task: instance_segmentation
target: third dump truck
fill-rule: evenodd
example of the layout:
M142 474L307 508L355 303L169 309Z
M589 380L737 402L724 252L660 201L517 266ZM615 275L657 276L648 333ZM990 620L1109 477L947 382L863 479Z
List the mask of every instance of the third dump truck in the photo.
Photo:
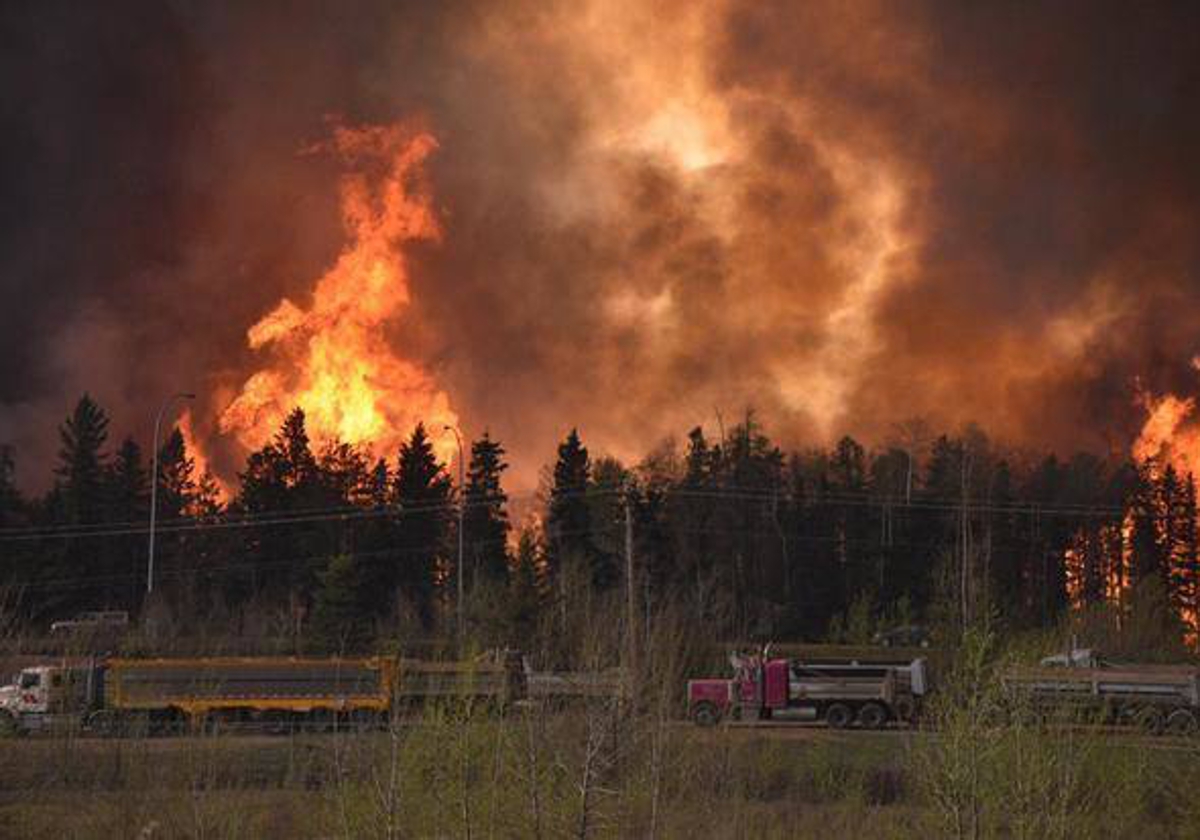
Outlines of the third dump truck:
M1013 667L1001 679L1014 705L1031 707L1041 713L1056 712L1078 713L1098 722L1136 725L1148 734L1170 733L1180 735L1194 735L1200 727L1200 669L1187 665L1126 664L1107 661L1091 650L1075 650L1067 654L1045 658L1038 667Z
M822 661L768 657L765 652L761 655L731 656L734 678L693 680L688 683L689 712L692 719L702 725L711 725L727 718L742 720L785 719L822 720L832 727L882 728L892 722L910 722L915 718L928 688L925 661L920 658L906 662L868 661L857 659Z

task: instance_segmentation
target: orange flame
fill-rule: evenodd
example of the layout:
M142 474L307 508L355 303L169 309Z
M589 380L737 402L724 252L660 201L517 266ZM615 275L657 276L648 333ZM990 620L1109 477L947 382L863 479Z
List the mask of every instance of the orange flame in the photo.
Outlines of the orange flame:
M1145 466L1151 477L1157 479L1162 477L1169 464L1181 478L1190 475L1200 479L1200 418L1196 417L1197 400L1193 397L1181 397L1171 393L1159 396L1143 393L1137 398L1147 411L1147 418L1137 439L1132 446L1131 454L1135 461ZM1177 605L1177 611L1185 629L1184 642L1194 648L1200 642L1200 615L1192 604L1182 603ZM1171 555L1167 560L1170 567L1168 573L1173 575L1186 566L1186 558ZM1156 521L1160 539L1166 537L1166 511L1160 511ZM1127 514L1123 535L1131 553L1131 516ZM1200 358L1193 358L1192 367L1200 370Z
M1132 448L1133 458L1140 463L1147 463L1155 475L1167 464L1171 464L1180 475L1192 474L1200 479L1200 425L1195 417L1196 399L1192 397L1183 398L1170 393L1159 397L1142 392L1137 399L1146 408L1148 416L1139 435ZM1192 359L1192 367L1200 370L1200 357Z
M219 428L252 450L265 445L294 406L305 410L309 436L318 443L336 440L394 452L419 421L427 423L438 457L447 463L456 448L453 440L439 434L443 427L459 425L448 397L419 366L395 355L385 332L410 302L404 244L419 240L439 240L440 230L422 174L422 163L438 146L431 133L395 126L336 127L331 145L352 168L341 183L341 209L349 240L333 266L317 281L307 308L285 298L246 333L250 348L272 353L272 361L249 377L219 418Z
M206 476L212 480L217 489L220 502L227 502L231 497L230 487L213 471L205 448L196 435L192 413L190 409L186 409L181 415L178 424L178 428L183 439L185 451L193 461L194 466L193 475L197 481Z

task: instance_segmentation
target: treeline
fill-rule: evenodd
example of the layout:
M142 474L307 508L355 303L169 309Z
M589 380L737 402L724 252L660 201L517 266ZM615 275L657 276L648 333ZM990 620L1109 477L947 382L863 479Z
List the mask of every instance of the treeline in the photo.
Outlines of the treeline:
M112 443L105 411L85 395L60 427L61 446L52 489L41 498L22 498L13 483L13 452L0 450L0 571L11 606L33 627L88 609L163 610L180 633L211 627L233 634L292 638L296 645L358 650L388 638L450 638L457 631L458 517L461 510L466 632L480 645L541 643L546 651L576 649L598 617L645 623L671 609L716 639L868 639L876 629L917 623L950 631L984 620L1012 630L1053 626L1070 612L1102 607L1117 616L1134 609L1142 589L1157 597L1167 634L1194 630L1200 587L1194 481L1166 467L1102 459L1087 453L1036 456L1000 448L974 427L956 435L906 434L898 444L871 451L847 437L832 448L788 453L772 442L752 415L714 439L694 428L682 444L660 446L636 466L592 455L574 430L564 438L537 497L518 506L521 522L513 523L504 486L505 448L486 434L470 444L463 487L436 458L427 430L419 425L399 451L380 458L345 443L313 446L301 410L293 411L268 445L250 454L228 499L211 475L200 475L178 429L170 432L160 450L154 604L147 604L146 541L150 499L149 460L133 439Z

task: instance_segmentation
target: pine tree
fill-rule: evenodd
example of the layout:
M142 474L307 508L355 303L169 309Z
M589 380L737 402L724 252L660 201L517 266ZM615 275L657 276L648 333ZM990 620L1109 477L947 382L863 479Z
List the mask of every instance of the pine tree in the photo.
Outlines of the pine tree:
M148 517L150 493L149 473L143 461L140 447L130 438L126 438L117 451L106 477L106 495L110 521L117 524L144 523ZM142 588L141 568L145 562L146 543L143 536L139 534L113 536L107 539L104 547L107 596L105 600L111 606L132 610L136 604Z
M55 469L61 518L64 524L81 524L101 521L104 513L104 491L107 457L104 450L109 422L108 415L85 393L60 429L59 466Z
M1135 588L1151 578L1157 578L1160 585L1166 585L1167 559L1164 554L1164 547L1159 536L1162 525L1162 512L1159 505L1160 495L1156 483L1147 467L1143 466L1138 469L1138 479L1130 505L1133 522L1131 541L1132 556L1131 563L1131 587Z
M117 451L107 476L107 495L111 521L122 523L141 522L148 514L150 492L149 473L143 461L140 447L130 438L126 438Z
M625 510L627 501L634 505L638 494L631 475L618 460L610 457L596 459L591 468L591 481L587 490L588 516L590 535L587 552L592 585L599 591L618 585L623 580L625 572Z
M248 457L245 471L239 474L241 487L232 509L238 513L273 516L328 508L332 503L309 444L303 410L295 409L288 416L270 443ZM245 552L255 560L246 567L246 577L239 579L227 575L227 596L236 601L258 593L279 605L286 601L292 609L316 587L315 563L340 549L337 524L300 522L285 528L267 526L244 530Z
M1200 537L1197 520L1197 490L1194 476L1189 472L1185 480L1179 506L1179 547L1176 583L1179 608L1190 635L1193 648L1200 640L1200 554Z
M103 521L106 511L107 442L108 416L86 393L61 426L59 462L55 470L56 481L48 500L51 520L56 525L94 524ZM69 617L80 610L100 608L111 593L103 580L106 569L105 548L102 538L85 536L56 540L44 547L37 572L47 583L46 596L38 599L35 611L54 617ZM76 584L70 588L62 586L62 581L71 581Z
M587 563L591 552L591 526L589 505L585 495L590 482L590 461L588 451L582 444L576 429L572 429L565 440L558 446L558 458L554 468L546 526L547 566L550 577L555 575L569 559Z
M482 438L472 444L470 462L466 477L464 523L464 537L467 555L472 561L474 574L468 577L468 581L474 582L478 579L490 582L503 582L508 576L508 537L510 529L506 508L507 497L501 483L502 474L508 467L504 460L505 449L485 432Z
M194 519L205 520L212 520L220 516L224 509L222 498L223 493L221 487L216 478L210 471L206 470L195 484L195 489L188 514Z
M453 513L452 498L453 487L444 467L437 461L423 424L418 424L407 442L401 447L394 483L394 502L399 508L398 524L399 562L391 565L378 593L389 601L398 586L412 600L425 627L432 625L436 573L440 563L447 560L447 545Z
M340 554L332 557L326 569L318 575L319 587L316 595L312 621L313 635L319 646L326 652L341 654L361 651L369 637L369 613L363 609L364 593L364 580L358 563L352 554Z
M28 524L28 514L26 505L15 485L15 463L11 447L0 444L0 527L14 527ZM21 584L27 582L34 570L30 568L31 557L37 556L36 543L21 541L0 541L0 584Z
M0 450L0 527L17 524L21 518L22 500L15 484L15 462L12 449L9 445L1 445Z
M346 506L369 502L372 494L370 469L364 454L359 448L346 443L337 442L326 445L322 450L317 462L318 474L330 501L342 506Z
M678 583L687 583L689 592L699 598L712 574L715 561L708 536L715 507L713 495L715 466L719 459L719 448L715 453L708 443L701 428L696 426L689 432L682 479L669 497L667 518L675 554L679 559Z
M185 442L180 430L177 426L169 434L159 450L158 459L157 517L160 522L165 523L187 516L196 495L195 460L188 455Z
M536 534L532 529L527 528L522 530L519 540L515 560L510 572L509 591L509 604L511 632L510 643L518 647L527 647L537 628L542 602L542 592L540 576L542 563L541 550Z

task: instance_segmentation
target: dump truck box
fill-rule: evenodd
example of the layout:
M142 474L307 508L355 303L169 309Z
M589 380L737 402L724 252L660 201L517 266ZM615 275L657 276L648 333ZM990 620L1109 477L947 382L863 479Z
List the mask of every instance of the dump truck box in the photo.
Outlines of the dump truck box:
M400 702L416 703L428 700L462 698L487 699L502 702L518 699L524 694L524 677L518 664L488 661L462 662L436 662L401 658L397 663L396 700Z
M1157 734L1165 729L1177 734L1193 734L1200 728L1200 669L1189 666L1163 665L1097 665L1093 667L1067 666L1011 667L1002 677L1003 685L1017 701L1024 700L1041 709L1086 709L1100 712L1112 722L1134 723L1150 734Z
M1118 666L1098 668L1029 667L1011 669L1003 679L1007 686L1029 692L1039 698L1051 699L1092 698L1158 703L1193 707L1200 706L1200 672L1190 667L1166 666Z
M280 711L303 713L323 709L334 711L363 710L385 711L389 708L394 674L393 661L381 658L347 659L255 658L202 658L198 659L108 660L104 682L105 708L115 711L157 711L176 710L192 717L219 710Z

